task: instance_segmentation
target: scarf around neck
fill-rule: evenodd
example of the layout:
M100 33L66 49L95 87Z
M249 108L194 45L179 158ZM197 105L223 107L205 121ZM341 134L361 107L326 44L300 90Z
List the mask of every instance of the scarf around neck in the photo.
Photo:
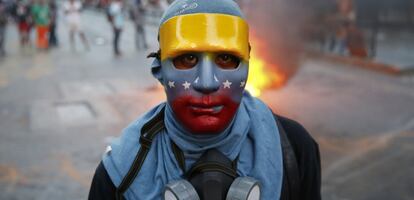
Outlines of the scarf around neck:
M103 163L114 185L118 186L128 171L140 147L139 140L140 132L143 125L158 114L165 106L165 129L156 135L140 171L128 190L124 193L124 197L131 200L152 199L162 199L162 192L165 185L174 180L184 179L183 172L175 158L171 145L172 141L183 151L187 170L193 165L206 150L213 148L217 149L231 160L237 159L237 172L240 177L247 176L260 180L262 199L279 199L283 176L283 164L282 153L278 129L271 110L261 101L245 92L238 110L230 126L218 135L191 135L176 121L170 107L165 103L156 106L127 127L119 138L113 141L110 152L104 155Z

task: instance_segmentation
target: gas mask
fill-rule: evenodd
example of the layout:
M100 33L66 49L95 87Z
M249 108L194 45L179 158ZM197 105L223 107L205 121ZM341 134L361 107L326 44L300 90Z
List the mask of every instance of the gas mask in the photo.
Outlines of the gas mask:
M185 175L186 179L174 181L166 185L163 194L163 199L166 200L241 200L260 200L260 185L258 181L250 177L237 177L236 168L236 162L231 161L219 151L214 149L212 149L205 152L201 157Z

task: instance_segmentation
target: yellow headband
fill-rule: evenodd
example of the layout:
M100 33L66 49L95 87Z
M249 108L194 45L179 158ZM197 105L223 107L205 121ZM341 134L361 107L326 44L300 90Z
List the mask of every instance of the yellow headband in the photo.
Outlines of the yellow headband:
M174 57L184 52L202 52L200 51L225 52L232 53L238 56L244 60L249 60L249 46L248 25L241 17L223 14L197 13L177 16L170 19L163 24L160 28L160 38L161 60Z

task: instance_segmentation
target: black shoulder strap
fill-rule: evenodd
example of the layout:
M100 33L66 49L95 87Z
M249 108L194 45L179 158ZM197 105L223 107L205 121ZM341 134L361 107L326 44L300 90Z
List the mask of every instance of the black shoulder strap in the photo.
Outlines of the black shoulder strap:
M116 191L116 200L120 200L124 199L123 195L125 191L129 188L138 174L147 155L150 149L153 139L161 130L165 128L164 121L164 107L157 115L143 126L141 130L140 143L141 146L129 170L119 186Z
M282 189L284 188L282 192L281 200L286 200L284 199L293 200L299 200L300 185L299 170L296 158L295 153L290 143L286 132L283 127L281 123L277 118L277 116L274 116L276 122L279 130L283 156L284 174L287 182L284 181ZM284 193L283 192L284 191L288 192L288 194Z

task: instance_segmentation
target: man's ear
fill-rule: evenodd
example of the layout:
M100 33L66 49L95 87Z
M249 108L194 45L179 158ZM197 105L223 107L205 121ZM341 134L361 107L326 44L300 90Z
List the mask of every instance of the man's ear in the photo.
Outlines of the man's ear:
M161 70L161 61L157 58L155 58L151 66L151 72L154 77L163 85L163 78Z
M154 58L154 60L151 65L151 72L154 77L158 80L159 80L162 85L163 85L163 79L161 69L161 61L160 59L161 51L160 48L157 52L153 52L148 55L147 58Z

